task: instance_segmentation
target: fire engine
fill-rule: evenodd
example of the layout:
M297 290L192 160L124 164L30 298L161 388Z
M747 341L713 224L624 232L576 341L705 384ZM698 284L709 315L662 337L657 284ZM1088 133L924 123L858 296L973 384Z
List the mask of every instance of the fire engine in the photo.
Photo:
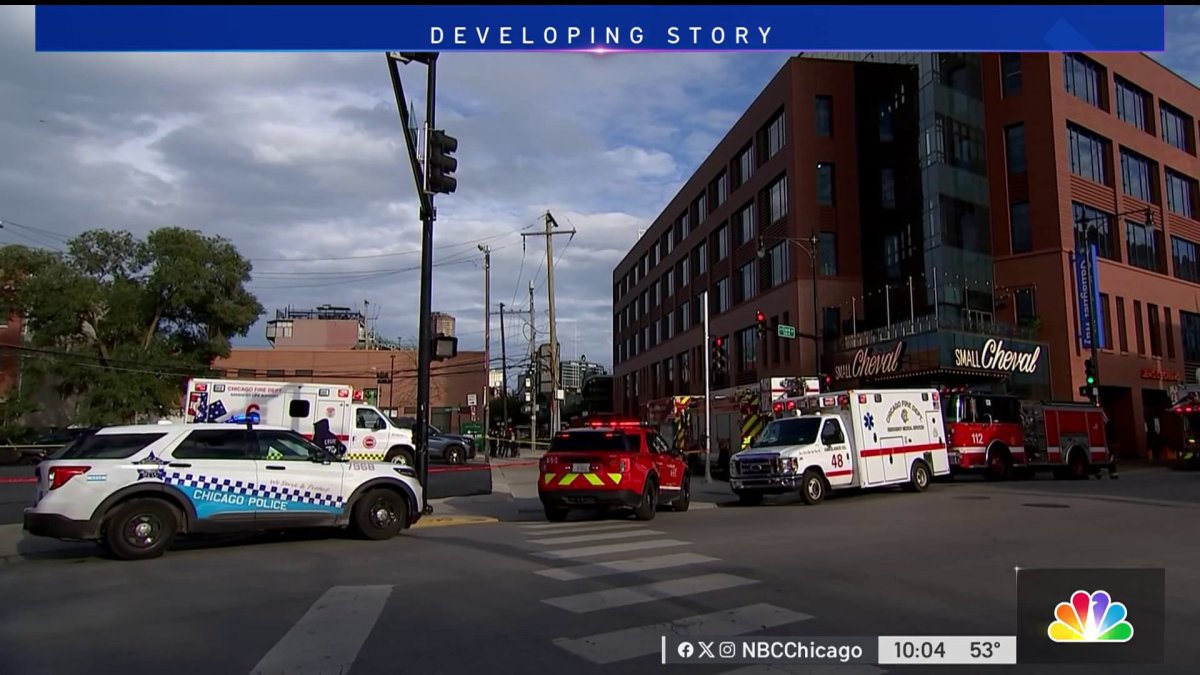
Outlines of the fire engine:
M1200 410L1200 384L1180 386L1178 394L1179 398L1170 410L1182 418L1184 446L1180 449L1176 461L1177 465L1182 468L1200 468Z
M383 461L412 466L415 454L411 431L397 426L379 409L364 403L362 393L347 385L228 380L224 379L192 379L188 383L184 401L184 414L186 423L249 422L289 428L312 438L316 421L324 419L329 421L330 430L346 447L345 458L350 460Z
M957 473L982 472L992 479L1006 479L1018 474L1026 476L1036 471L1049 470L1058 478L1082 479L1113 467L1114 460L1108 446L1106 425L1108 420L1102 408L1089 403L1024 401L1014 396L975 392L962 389L943 390L945 424L952 466Z
M736 454L731 462L731 487L743 504L759 504L766 495L799 491L806 504L820 504L829 490L904 485L916 492L927 490L934 477L950 474L938 391L932 389L858 390L817 394L778 401L781 411L745 451Z
M610 421L587 427L561 431L552 437L548 451L540 461L538 490L547 520L557 522L564 521L572 508L595 510L631 507L637 520L652 520L659 506L668 506L675 511L687 511L690 503L690 480L683 454L672 449L658 433L648 425L635 421Z

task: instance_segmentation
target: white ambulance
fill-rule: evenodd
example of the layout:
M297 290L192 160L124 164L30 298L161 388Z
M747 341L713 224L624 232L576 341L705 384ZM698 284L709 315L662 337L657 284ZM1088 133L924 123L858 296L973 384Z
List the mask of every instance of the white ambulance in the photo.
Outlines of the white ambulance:
M938 392L932 389L900 389L892 390L856 390L813 395L776 402L776 416L747 449L733 456L730 465L730 486L743 504L758 504L768 495L799 491L806 504L819 504L830 490L904 485L917 492L926 490L935 476L949 475L950 469Z
M184 401L185 421L192 423L245 422L289 428L311 439L316 421L327 418L331 430L346 448L344 458L357 461L384 461L410 466L414 466L415 448L411 431L398 427L379 409L362 401L361 394L348 385L250 381L198 378L189 381Z

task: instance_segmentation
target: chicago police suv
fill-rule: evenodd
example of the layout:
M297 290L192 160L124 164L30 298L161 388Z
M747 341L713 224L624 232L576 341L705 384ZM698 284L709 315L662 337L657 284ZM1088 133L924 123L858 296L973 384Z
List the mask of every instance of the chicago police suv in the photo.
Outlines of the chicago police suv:
M347 462L334 458L293 430L269 426L235 426L228 424L161 424L104 428L73 443L59 456L36 467L37 493L35 505L25 510L24 527L30 534L64 539L96 541L118 559L158 558L179 534L276 530L300 527L348 527L367 539L389 539L421 518L422 488L411 467L371 462Z

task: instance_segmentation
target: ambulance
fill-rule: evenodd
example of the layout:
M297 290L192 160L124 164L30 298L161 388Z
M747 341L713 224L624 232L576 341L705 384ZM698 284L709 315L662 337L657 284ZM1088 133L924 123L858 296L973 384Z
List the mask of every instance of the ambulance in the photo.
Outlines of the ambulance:
M410 466L414 466L415 448L411 431L397 426L380 409L362 402L362 394L347 385L227 380L223 379L191 379L188 384L184 402L185 421L189 423L249 422L288 428L312 439L315 423L321 419L328 419L331 430L345 447L345 459L356 461L383 461Z
M856 390L810 395L782 401L775 416L745 451L735 454L731 462L730 486L743 504L760 504L765 496L798 492L807 505L820 504L831 490L903 486L918 493L927 489L935 476L949 476L950 468L938 391L931 389L897 389L893 390Z

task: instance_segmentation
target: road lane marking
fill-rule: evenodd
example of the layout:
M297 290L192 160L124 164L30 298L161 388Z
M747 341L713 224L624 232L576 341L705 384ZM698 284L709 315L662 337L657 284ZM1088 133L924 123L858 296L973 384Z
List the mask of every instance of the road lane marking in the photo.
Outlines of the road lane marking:
M612 532L590 533L545 539L531 540L530 543L542 545L548 545L571 544L620 539L631 537L667 534L662 531L646 529L648 530L635 530Z
M684 597L760 583L756 580L729 574L715 573L677 579L673 579L636 586L616 588L543 600L546 604L579 614L624 607L667 599Z
M764 603L702 615L698 615L671 622L624 629L575 639L558 637L553 642L561 648L596 664L609 664L660 653L662 636L667 635L682 637L715 637L738 636L812 619L810 615L803 614Z
M636 541L617 544L600 545L552 551L536 552L535 556L557 559L572 559L650 549L689 545L692 542L668 539L659 539L648 541Z
M545 569L534 572L541 576L562 581L570 581L629 573L636 573L719 561L720 559L693 553L676 553L650 557L580 565L570 567Z
M534 536L586 528L595 527L641 527L642 523L617 520L588 520L557 523L547 523L543 522L532 524L525 524L520 527Z
M376 586L335 586L325 592L251 671L251 675L322 675L349 672L364 643L374 627L393 589L390 585Z

